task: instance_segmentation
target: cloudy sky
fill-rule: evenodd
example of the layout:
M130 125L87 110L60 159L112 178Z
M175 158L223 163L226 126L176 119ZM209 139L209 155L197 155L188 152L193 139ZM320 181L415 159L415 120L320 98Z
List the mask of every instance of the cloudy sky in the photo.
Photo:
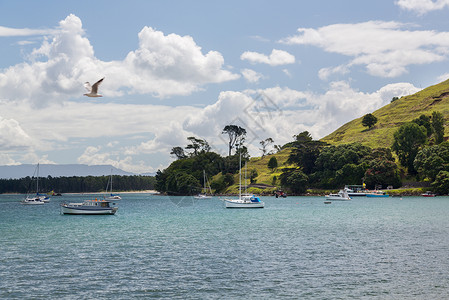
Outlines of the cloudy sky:
M169 153L174 146L186 146L189 135L207 140L215 151L226 155L227 136L220 134L225 125L234 124L245 127L251 156L260 156L260 141L270 137L280 145L293 140L292 136L306 130L316 139L322 138L347 122L388 104L392 97L411 94L449 78L449 0L390 0L368 1L353 0L281 1L145 1L141 0L121 1L0 1L0 166L29 163L84 164L109 164L129 172L143 173L165 168L173 159ZM100 89L101 98L85 98L84 81L94 82L105 77Z

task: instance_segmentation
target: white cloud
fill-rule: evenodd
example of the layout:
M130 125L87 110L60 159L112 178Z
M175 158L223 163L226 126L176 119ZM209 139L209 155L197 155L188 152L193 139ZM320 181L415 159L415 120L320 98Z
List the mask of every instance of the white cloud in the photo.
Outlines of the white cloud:
M0 165L20 165L20 163L15 161L11 156L10 154L2 153L0 153Z
M292 77L292 75L288 69L283 69L283 71L282 69L283 73L289 77Z
M321 80L327 80L331 75L336 74L347 74L349 71L348 67L344 65L341 65L336 67L330 68L323 68L319 70L318 75Z
M429 0L400 0L396 1L396 3L400 8L412 11L414 11L420 15L427 13L431 11L445 9L443 8L449 7L449 0L435 0L437 1Z
M23 130L18 121L11 119L5 119L0 116L0 149L4 150L23 150L34 147L34 142L32 138Z
M83 154L78 158L78 163L82 164L93 165L111 165L117 168L138 174L141 173L154 172L158 169L153 168L142 161L133 161L133 158L130 156L121 157L116 153L112 152L104 152L101 146L96 147L92 146L88 146L85 150Z
M259 82L260 79L263 78L263 75L251 69L242 69L241 72L243 76L247 81L251 83L255 83Z
M449 79L449 73L446 73L441 75L437 78L437 82L435 83L439 83L445 81Z
M328 52L341 54L353 58L347 65L334 68L321 69L320 77L325 78L332 73L346 71L350 67L356 65L364 65L369 74L382 77L395 77L406 73L408 65L427 64L446 60L449 53L449 33L423 30L407 30L408 25L396 22L371 21L357 24L337 24L321 27L317 29L309 28L299 28L297 35L281 40L284 44L313 45L321 48Z
M203 54L200 47L194 42L193 37L173 34L166 35L149 27L144 27L139 34L139 49L130 52L123 61L113 61L107 62L99 60L95 57L93 48L86 36L80 19L72 14L60 22L58 29L29 55L29 62L9 67L0 74L0 93L4 99L12 101L30 101L34 107L43 107L48 105L52 102L59 102L72 98L80 98L84 91L83 82L88 81L95 81L104 76L107 77L101 87L104 96L119 96L125 93L132 94L152 94L158 97L167 97L175 95L187 95L199 90L206 84L223 82L238 79L240 75L234 74L227 70L223 69L224 63L223 57L218 51L213 51Z
M43 35L53 34L57 32L57 30L51 29L39 29L19 28L12 28L1 26L0 27L0 37L24 36L28 36Z
M269 56L260 53L248 51L244 52L241 56L241 60L247 60L252 63L263 63L272 66L291 64L295 63L295 57L291 54L285 51L281 50L273 49Z

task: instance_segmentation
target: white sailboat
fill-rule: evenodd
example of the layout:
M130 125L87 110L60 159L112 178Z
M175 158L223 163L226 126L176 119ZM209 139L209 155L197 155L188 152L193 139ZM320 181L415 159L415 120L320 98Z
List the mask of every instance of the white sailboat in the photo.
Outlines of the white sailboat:
M197 194L199 195L194 196L195 199L208 199L212 198L211 194L212 194L211 188L207 180L205 170L203 170L203 178L204 184L203 193ZM207 194L207 191L209 190L210 195Z
M106 200L120 200L122 199L119 194L114 194L112 188L112 170L111 168L110 180L109 178L108 184L106 188L106 191L108 191L108 187L110 186L109 196L105 197Z
M254 195L250 195L245 193L245 195L242 195L241 190L241 182L242 178L241 169L241 155L240 153L239 164L240 168L239 175L239 198L237 199L224 199L226 209L227 208L264 208L264 202L260 200L260 198ZM246 177L245 179L245 184L246 182Z
M39 162L35 170L36 178L36 194L34 195L27 195L26 198L20 203L27 205L37 205L46 203L50 202L50 196L46 195L39 194ZM34 178L34 173L33 176Z

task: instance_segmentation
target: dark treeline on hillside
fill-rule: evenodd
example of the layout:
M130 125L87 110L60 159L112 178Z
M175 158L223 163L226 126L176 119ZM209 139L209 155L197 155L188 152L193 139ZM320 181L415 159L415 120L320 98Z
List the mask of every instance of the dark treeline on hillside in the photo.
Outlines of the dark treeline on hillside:
M51 191L58 193L75 193L98 192L103 192L107 187L111 176L93 176L81 177L77 176L69 177L53 177L50 176L39 178L39 192L44 193ZM112 178L114 191L131 191L150 190L154 189L155 179L153 176L143 176L139 175L133 176L124 176L114 175ZM0 179L0 193L34 193L36 190L36 178L26 177L25 178L15 179Z

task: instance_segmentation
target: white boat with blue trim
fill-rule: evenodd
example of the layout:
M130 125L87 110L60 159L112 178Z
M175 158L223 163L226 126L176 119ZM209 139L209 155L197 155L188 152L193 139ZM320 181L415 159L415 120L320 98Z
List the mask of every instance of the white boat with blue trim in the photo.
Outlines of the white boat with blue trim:
M95 200L86 200L81 203L65 203L61 205L61 214L84 215L114 215L118 209L111 201L94 199Z
M32 178L36 178L34 176L37 172L36 179L36 194L34 195L27 195L25 199L21 201L22 204L29 205L39 205L50 202L50 198L48 195L44 195L39 193L39 163L38 163Z
M242 178L241 169L240 167L239 178L239 198L237 199L224 199L226 209L227 208L264 208L264 202L259 199L261 198L254 196L256 195L244 194L242 196ZM240 155L239 162L239 166L241 166L241 153ZM246 191L246 175L245 177L245 193ZM245 166L245 176L246 174L246 164Z
M260 198L254 195L243 195L238 198L240 199L224 199L226 208L264 208L264 202L260 200Z

